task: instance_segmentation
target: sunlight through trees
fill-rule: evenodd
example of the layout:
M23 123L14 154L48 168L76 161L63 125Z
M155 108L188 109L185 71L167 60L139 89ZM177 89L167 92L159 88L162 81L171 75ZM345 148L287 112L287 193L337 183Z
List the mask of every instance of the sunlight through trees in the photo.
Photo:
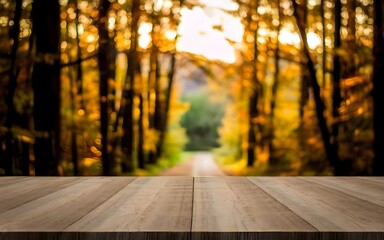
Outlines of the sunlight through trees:
M51 0L48 4L41 0L0 0L0 175L138 175L155 174L180 161L183 150L209 150L214 152L217 162L227 174L240 175L383 175L383 86L382 82L383 52L382 1L378 0L101 0Z

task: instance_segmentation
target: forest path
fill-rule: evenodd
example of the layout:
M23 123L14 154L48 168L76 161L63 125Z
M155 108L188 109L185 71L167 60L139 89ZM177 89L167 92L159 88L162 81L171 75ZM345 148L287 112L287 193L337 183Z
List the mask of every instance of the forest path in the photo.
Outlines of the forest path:
M159 175L166 176L222 176L226 175L219 167L215 162L212 153L208 152L197 152L184 161L177 165L167 170Z

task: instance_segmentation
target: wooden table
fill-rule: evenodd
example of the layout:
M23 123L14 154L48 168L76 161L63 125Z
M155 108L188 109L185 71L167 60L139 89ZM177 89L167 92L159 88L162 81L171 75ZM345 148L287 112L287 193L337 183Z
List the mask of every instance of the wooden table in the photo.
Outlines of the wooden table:
M333 239L384 240L384 177L155 177L0 177L0 239L113 239L147 240L156 239L177 239L194 240L203 239L244 240L290 239L295 240L305 239L324 240Z

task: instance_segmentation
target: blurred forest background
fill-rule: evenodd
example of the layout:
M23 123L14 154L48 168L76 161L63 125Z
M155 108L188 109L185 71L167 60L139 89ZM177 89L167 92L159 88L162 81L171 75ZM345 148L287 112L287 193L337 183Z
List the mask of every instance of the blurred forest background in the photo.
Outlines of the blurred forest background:
M185 151L211 151L218 165L229 175L384 175L384 79L383 0L52 0L0 0L0 175L142 175L155 174L178 163L186 155Z

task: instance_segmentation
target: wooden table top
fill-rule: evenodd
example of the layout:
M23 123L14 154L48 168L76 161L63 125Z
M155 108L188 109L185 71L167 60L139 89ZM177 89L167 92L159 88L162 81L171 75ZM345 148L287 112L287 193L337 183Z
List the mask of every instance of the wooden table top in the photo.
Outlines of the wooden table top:
M130 239L134 240L169 239L197 240L202 239L246 240L289 239L295 240L306 239L354 239L358 240L371 239L384 240L384 177L0 177L0 239Z

